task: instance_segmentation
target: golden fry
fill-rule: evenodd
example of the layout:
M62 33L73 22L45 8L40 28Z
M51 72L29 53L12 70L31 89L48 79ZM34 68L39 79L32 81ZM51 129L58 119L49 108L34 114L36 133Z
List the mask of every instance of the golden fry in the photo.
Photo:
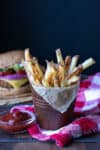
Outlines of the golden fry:
M41 83L39 79L36 75L35 73L33 77L34 77L35 86L36 85L41 85Z
M61 51L62 50L58 49L56 51L56 55L58 64L64 65L64 62Z
M42 81L43 86L46 87L51 87L51 86L44 78Z
M67 81L67 85L65 86L69 86L72 85L76 83L80 80L80 77L78 76L73 76Z
M79 66L74 69L72 73L70 73L67 77L67 79L69 79L73 76L75 76L73 75L79 76L83 70L83 66L80 64Z
M93 58L89 58L82 63L83 69L84 70L96 63L94 59Z
M71 62L69 70L69 73L71 73L75 68L79 58L79 55L75 55L74 57L73 55Z
M63 80L64 80L65 73L65 69L63 65L59 64L58 69L58 75L60 83L61 86Z
M23 64L28 77L29 77L30 84L32 82L34 84L36 84L34 78L34 73L32 69L32 66L30 66L30 63L26 61L23 61L22 64Z
M34 57L32 60L33 65L35 69L35 71L39 77L42 82L43 77L43 73L37 59Z
M45 80L50 80L51 72L50 61L49 63L46 59L47 66L44 77Z
M25 61L31 61L32 58L31 57L29 48L28 48L26 49L25 50Z
M60 85L59 79L58 76L54 76L54 87L59 87Z
M65 67L66 75L69 71L71 60L71 56L66 56L65 61Z
M31 80L33 76L33 80L34 84L38 85L42 84L41 83L39 76L41 74L38 74L38 70L37 69L33 64L32 57L31 57L29 49L27 49L29 48L25 49L25 61L27 62L27 66L28 70L27 69L25 70L29 72L28 73L32 75Z
M47 63L47 67L45 72L44 79L52 86L54 86L54 83L53 78L56 74L56 72L57 74L56 69L53 62L50 62L46 61Z

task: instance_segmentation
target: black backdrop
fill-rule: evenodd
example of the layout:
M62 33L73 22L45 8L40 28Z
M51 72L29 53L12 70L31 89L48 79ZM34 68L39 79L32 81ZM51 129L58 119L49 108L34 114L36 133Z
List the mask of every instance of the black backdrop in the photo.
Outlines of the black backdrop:
M46 58L50 60L53 56L54 59L55 57L54 49L61 47L64 56L68 54L74 55L75 54L81 54L81 61L91 56L95 58L98 63L85 72L89 74L99 71L100 61L99 62L100 44L100 1L98 0L41 0L1 0L0 3L0 52L1 52L13 49L17 49L21 48L30 47L31 53L41 59L41 63Z

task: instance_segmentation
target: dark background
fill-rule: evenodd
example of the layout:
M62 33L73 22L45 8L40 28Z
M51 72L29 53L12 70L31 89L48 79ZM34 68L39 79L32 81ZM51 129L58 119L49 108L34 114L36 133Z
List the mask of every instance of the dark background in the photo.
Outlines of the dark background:
M92 67L84 72L89 74L94 73L99 71L100 61L99 62L100 44L100 0L44 0L1 0L0 3L0 52L2 52L13 49L23 49L27 47L31 48L31 53L39 58L42 63L46 58L50 60L50 59L55 58L55 49L61 47L64 57L68 54L74 55L75 54L79 54L82 56L80 57L81 61L80 62L91 56L95 59L97 63Z

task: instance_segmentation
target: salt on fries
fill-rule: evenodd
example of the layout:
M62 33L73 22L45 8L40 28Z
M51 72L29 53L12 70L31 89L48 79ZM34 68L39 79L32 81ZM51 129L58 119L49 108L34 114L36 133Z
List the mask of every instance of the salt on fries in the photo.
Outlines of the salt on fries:
M78 61L79 57L79 55L76 55L71 58L71 56L66 56L64 60L60 49L57 49L56 52L57 63L55 63L52 61L50 61L46 60L46 62L47 66L45 70L40 66L36 57L31 58L33 57L30 54L30 53L29 49L25 49L25 61L27 64L28 70L26 68L26 72L29 70L33 78L33 84L46 87L64 87L72 85L76 83L80 80L80 74L86 69L94 64L95 64L95 60L92 58L90 58L86 60L82 63L77 66Z

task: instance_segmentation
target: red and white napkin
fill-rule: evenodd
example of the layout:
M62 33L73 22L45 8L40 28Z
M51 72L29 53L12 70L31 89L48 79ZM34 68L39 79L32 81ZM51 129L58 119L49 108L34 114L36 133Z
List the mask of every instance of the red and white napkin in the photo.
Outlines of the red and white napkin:
M41 129L37 123L35 122L29 129L28 127L28 131L31 137L37 139L41 141L54 140L58 146L62 147L68 144L72 141L72 139L81 137L81 136L100 132L100 73L98 73L93 76L91 76L87 79L81 82L76 101L75 108L75 113L77 117L73 122L57 130L53 130L55 131ZM34 106L20 105L22 106L16 106L12 109L15 109L16 108L20 110L23 109L30 111L31 111L35 114L34 110ZM80 114L83 117L79 117Z
M80 88L78 92L75 106L75 113L87 115L91 114L100 113L100 73L98 73L93 76L89 76L88 79L84 80L80 83Z

